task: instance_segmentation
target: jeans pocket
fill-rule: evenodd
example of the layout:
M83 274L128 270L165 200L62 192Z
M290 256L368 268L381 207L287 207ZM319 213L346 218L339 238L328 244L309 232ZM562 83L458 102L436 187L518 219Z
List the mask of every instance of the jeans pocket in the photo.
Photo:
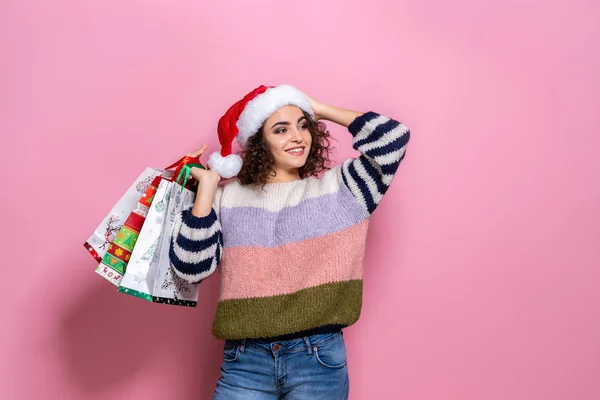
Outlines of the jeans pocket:
M223 361L226 362L232 362L237 360L239 355L239 344L232 342L234 341L226 340L225 343L223 353Z
M340 334L339 338L322 343L318 343L313 346L314 357L321 365L330 369L340 369L346 366L347 362L346 355L346 347L342 336Z

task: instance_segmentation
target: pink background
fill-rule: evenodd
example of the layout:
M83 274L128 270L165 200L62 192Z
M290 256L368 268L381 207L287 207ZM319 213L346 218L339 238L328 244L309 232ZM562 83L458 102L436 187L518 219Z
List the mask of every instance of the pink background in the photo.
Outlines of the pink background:
M344 107L386 113L409 125L413 136L405 164L372 221L367 255L363 314L358 323L346 330L352 399L472 400L600 399L600 271L600 160L600 77L600 8L595 1L472 0L444 1L231 1L151 0L55 1L3 0L0 5L0 154L2 177L2 266L1 399L209 399L219 374L221 344L209 332L217 300L218 276L202 284L199 309L185 309L146 303L119 293L93 272L95 264L81 245L144 166L162 167L205 142L216 150L216 121L229 105L259 84L292 83L320 100ZM355 155L348 132L331 124L338 160Z

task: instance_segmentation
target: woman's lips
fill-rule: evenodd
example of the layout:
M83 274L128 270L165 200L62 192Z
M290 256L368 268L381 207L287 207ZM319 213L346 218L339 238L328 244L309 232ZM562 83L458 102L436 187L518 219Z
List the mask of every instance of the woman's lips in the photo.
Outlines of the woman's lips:
M300 156L304 155L304 153L305 149L303 147L300 151L296 150L291 152L292 151L285 151L289 154L295 156Z

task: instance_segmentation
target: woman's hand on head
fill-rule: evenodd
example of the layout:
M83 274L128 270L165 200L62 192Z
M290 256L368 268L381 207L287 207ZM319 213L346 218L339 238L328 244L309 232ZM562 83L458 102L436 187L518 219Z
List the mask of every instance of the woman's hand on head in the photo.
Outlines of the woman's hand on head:
M322 103L312 98L304 93L308 100L317 120L325 120L347 127L359 116L364 113L361 112L345 109Z
M221 180L221 176L212 170L199 168L197 167L192 167L190 172L193 177L198 180L199 184L204 185L208 184L216 186ZM199 149L193 153L188 153L188 156L196 158L200 158L207 148L206 143Z
M307 98L315 116L315 119L318 120L323 119L324 115L323 114L326 105L316 100L304 93Z

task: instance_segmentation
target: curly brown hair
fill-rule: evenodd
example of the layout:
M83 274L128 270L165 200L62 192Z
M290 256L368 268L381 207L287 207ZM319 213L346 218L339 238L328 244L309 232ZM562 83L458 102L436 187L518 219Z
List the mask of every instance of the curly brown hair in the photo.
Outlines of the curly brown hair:
M264 124L256 134L252 135L248 140L247 148L239 153L243 159L243 164L241 169L237 176L242 185L255 184L264 186L270 176L274 177L276 174L273 168L275 161L264 140L263 132ZM334 148L330 146L330 134L326 127L325 123L316 120L309 114L303 111L312 140L310 151L305 164L299 168L299 174L302 179L309 176L316 176L323 171L329 169L330 158L330 153Z

